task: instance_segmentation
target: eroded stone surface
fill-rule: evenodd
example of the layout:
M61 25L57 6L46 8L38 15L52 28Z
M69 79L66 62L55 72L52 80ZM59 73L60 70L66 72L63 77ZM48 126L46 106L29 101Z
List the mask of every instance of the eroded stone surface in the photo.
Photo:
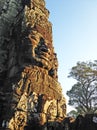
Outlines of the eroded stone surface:
M58 70L58 63L57 56L54 50L52 38L52 24L48 20L49 15L49 11L45 7L45 0L32 0L30 1L22 0L18 2L18 0L6 0L0 3L5 6L0 7L0 113L0 126L9 128L12 130L23 130L27 127L31 126L34 130L35 124L41 126L48 122L52 122L64 119L66 115L66 101L62 93L61 85L58 81L57 68ZM6 4L6 9L5 7Z

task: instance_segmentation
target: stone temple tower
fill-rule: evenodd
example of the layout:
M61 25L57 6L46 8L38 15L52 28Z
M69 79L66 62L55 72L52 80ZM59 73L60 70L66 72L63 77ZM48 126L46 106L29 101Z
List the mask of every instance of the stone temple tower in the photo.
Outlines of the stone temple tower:
M0 2L0 127L7 129L8 128L11 130L30 130L31 127L34 130L39 129L42 125L42 129L47 123L54 122L61 122L66 116L66 101L62 93L62 89L60 84L58 81L58 77L57 73L58 65L57 56L54 50L52 38L52 24L48 21L49 15L49 11L45 7L45 0L5 0Z

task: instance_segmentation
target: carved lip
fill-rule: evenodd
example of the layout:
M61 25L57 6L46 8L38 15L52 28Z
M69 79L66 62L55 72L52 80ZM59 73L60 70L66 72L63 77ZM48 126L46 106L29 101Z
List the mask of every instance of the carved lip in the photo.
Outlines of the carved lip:
M44 60L49 62L49 59L47 58L42 54L39 56L39 58L44 59Z

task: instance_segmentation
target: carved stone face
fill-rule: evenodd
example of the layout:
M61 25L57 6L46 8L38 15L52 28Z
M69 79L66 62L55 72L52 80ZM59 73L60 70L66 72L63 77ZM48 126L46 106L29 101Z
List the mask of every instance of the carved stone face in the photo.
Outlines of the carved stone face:
M38 95L34 92L33 91L32 98L33 102L36 103L37 103L38 99Z
M9 122L8 128L13 129L19 129L23 128L26 124L27 120L26 113L25 112L17 111L14 116Z
M56 118L57 114L57 106L56 101L55 101L51 103L48 109L48 118L51 118L49 119L54 120Z
M15 122L16 121L18 125L23 126L23 122L25 122L25 115L24 117L23 113L18 112L17 111L16 116L15 120L16 118Z
M66 115L66 103L65 98L62 98L58 103L58 112L60 117L65 117Z
M50 70L51 68L50 58L51 56L50 51L43 38L40 38L40 40L36 48L35 49L35 56L36 60L42 63L43 67Z
M40 40L37 47L35 49L35 53L37 57L44 59L46 59L46 57L45 53L49 52L48 51L48 47L47 47L43 38L40 38Z

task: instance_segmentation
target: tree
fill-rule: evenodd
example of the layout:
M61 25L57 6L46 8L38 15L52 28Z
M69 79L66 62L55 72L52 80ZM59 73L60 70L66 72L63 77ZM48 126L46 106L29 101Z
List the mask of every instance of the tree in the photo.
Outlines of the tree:
M79 114L77 111L73 110L71 110L68 114L67 112L67 116L68 116L72 117L76 119L76 118Z
M74 106L78 113L82 114L91 113L95 113L97 110L97 61L92 62L88 61L89 62L77 62L77 65L73 67L72 68L70 72L68 77L71 77L77 80L76 84L73 85L71 89L72 90L67 91L67 95L69 96L69 102L68 104L72 106Z

